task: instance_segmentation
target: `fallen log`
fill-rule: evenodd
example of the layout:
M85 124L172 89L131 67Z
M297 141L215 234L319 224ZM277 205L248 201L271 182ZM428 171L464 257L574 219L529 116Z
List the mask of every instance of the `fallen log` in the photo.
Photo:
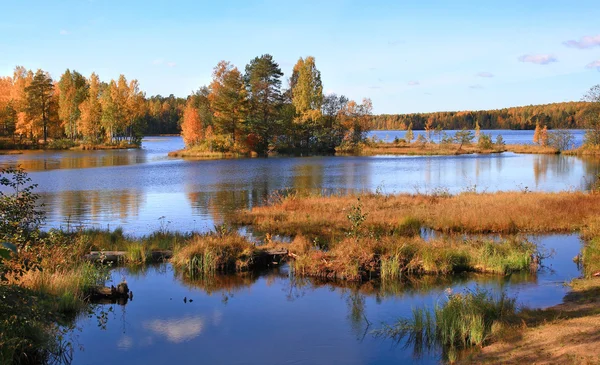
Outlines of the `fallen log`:
M122 282L115 287L111 285L110 287L102 286L98 286L90 288L89 296L90 300L95 303L111 303L126 304L128 300L133 300L133 292L129 288L126 282Z

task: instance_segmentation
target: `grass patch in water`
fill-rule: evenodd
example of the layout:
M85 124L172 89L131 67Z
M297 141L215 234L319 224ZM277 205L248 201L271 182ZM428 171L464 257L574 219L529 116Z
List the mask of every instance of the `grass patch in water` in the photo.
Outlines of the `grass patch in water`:
M349 237L340 242L331 245L329 250L325 251L315 247L304 237L298 236L288 247L294 258L291 265L297 275L346 280L367 280L378 276L383 280L394 280L409 274L430 274L441 275L467 271L499 274L503 275L521 271L536 270L540 259L536 245L524 239L513 238L498 242L478 239L466 240L455 238L443 238L427 241L420 238L409 238L387 237L379 239L366 237L358 239Z
M365 218L356 233L364 237L372 233L379 235L405 235L416 230L417 220L422 226L441 232L476 233L537 233L570 232L587 227L594 218L600 216L600 195L581 192L538 193L525 190L521 192L472 193L468 192L453 195L445 193L383 195L366 193L353 195L333 196L312 195L304 196L291 194L278 200L272 205L257 207L237 213L233 218L234 223L252 226L257 231L290 236L301 234L311 239L317 238L331 241L340 240L352 229L347 217L359 199L362 214Z
M186 269L190 272L195 272L205 274L213 274L217 272L236 272L249 270L251 266L256 247L246 239L235 233L230 233L223 235L211 234L197 235L192 238L190 242L175 253L171 261L175 266Z
M413 346L416 355L428 350L441 347L446 360L452 361L456 360L458 350L476 346L481 346L511 318L515 316L516 312L515 299L507 297L504 293L496 296L485 290L477 288L473 291L454 294L450 293L444 301L437 303L433 309L425 308L413 309L412 318L399 320L396 324L389 326L375 332L377 336L389 337L399 341L406 340L406 346Z

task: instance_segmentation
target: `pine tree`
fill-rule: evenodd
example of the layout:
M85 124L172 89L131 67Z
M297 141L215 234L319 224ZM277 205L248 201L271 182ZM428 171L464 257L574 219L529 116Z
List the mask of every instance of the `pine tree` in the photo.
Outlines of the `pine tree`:
M272 56L267 54L260 57L256 57L246 66L244 79L248 91L249 107L249 114L248 129L258 136L257 152L262 153L267 152L270 139L277 133L277 127L276 123L282 101L281 84L281 78L283 74L277 63L273 60Z
M232 66L229 62L221 61L215 68L213 74L213 80L210 85L211 92L208 97L210 101L211 108L214 116L213 120L218 132L221 134L228 135L231 148L235 148L238 137L242 129L242 124L245 119L247 108L247 95L244 83L241 74L237 68Z
M27 99L27 114L28 118L34 121L35 125L41 127L44 143L47 144L48 132L52 118L52 112L55 111L53 103L54 89L53 79L45 72L39 69L35 74L31 83L26 89Z

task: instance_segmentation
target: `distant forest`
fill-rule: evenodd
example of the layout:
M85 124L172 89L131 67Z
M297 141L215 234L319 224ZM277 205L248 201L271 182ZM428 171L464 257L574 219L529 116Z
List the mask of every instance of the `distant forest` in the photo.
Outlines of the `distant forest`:
M585 102L563 102L541 105L534 105L493 110L444 112L403 114L381 114L373 117L373 129L380 130L404 130L412 124L412 130L423 130L427 126L431 128L441 128L445 130L474 129L478 122L481 129L497 129L532 130L536 128L536 124L546 126L550 129L570 129L585 128L584 115L586 110L590 107L591 103Z

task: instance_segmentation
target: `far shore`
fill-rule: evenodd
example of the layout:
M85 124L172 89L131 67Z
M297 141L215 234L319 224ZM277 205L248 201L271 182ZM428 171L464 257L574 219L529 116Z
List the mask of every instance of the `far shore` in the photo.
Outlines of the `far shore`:
M25 152L34 152L57 151L73 151L96 150L111 150L134 149L138 149L142 147L138 144L126 143L128 144L109 145L103 144L93 145L89 145L83 144L71 147L59 148L53 148L46 146L42 146L35 148L27 148L30 146L25 146L26 148L13 148L4 150L0 149L0 155L19 155Z

